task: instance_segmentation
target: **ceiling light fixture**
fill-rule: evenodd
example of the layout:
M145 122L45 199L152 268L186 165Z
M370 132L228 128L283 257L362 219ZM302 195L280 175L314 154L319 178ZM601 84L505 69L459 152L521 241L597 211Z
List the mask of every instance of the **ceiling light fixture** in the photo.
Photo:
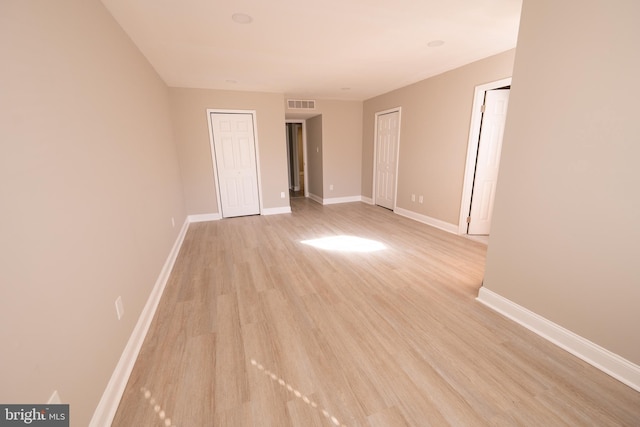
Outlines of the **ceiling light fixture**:
M444 45L445 42L442 40L434 40L427 43L428 48L429 47L439 47L443 45Z
M240 24L247 24L252 23L253 19L250 15L243 13L234 13L232 16L232 20L237 23Z

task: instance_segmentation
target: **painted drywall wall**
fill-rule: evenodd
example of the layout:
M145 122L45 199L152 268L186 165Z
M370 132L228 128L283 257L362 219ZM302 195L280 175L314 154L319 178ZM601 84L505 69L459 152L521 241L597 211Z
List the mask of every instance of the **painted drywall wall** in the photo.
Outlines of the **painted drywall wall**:
M511 50L479 61L365 101L363 117L362 186L362 196L372 197L375 113L402 106L397 191L397 207L452 224L458 225L472 107L475 86L502 79L511 76L515 51ZM411 202L411 194L424 195L424 203Z
M307 154L307 161L309 188L309 196L320 201L323 197L323 146L323 116L317 116L307 120L306 123L308 149Z
M323 163L323 190L324 198L329 199L345 197L359 197L361 193L362 127L362 113L363 103L358 101L345 101L319 100L318 105L322 112Z
M0 250L0 340L2 344L0 370L0 403L46 403L55 388L71 409L71 425L87 426L185 219L176 149L173 144L168 89L100 2L96 0L61 0L53 2L30 0L0 1L0 187L2 244ZM114 302L121 295L125 308L123 320L117 320Z
M287 119L306 119L317 116L322 115L323 160L322 181L323 193L326 198L360 197L361 193L362 159L362 119L363 103L359 101L321 100L315 100L315 108L312 112L302 113L298 110L288 108L285 101L285 112ZM287 98L298 99L289 96Z
M637 121L640 116L640 56L638 52L640 3L633 1L586 0L577 4L547 0L526 0L524 4L510 99L484 284L486 288L530 310L636 364L640 364L640 312L637 305L640 300L639 226L640 150Z
M258 150L263 208L289 207L288 178L284 107L282 94L178 88L169 88L173 115L174 132L178 150L184 186L185 202L188 214L193 215L219 213L215 185L208 124L206 109L243 110L256 110ZM281 192L285 192L285 198L281 198Z

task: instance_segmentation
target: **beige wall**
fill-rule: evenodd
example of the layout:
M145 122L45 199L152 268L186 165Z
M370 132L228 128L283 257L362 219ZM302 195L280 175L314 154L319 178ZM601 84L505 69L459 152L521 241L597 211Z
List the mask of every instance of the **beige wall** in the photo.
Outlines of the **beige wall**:
M316 100L316 109L311 113L300 113L296 110L287 109L285 103L286 115L288 119L305 119L322 115L322 138L320 148L322 155L322 173L314 176L322 177L322 183L310 182L309 186L317 189L318 184L322 186L322 193L326 199L346 197L360 197L361 193L362 159L362 119L363 103L359 101L321 100ZM308 155L312 154L315 146L309 145ZM317 196L321 195L313 192Z
M640 183L638 121L640 114L640 57L638 53L640 2L588 0L579 3L525 0L524 4L510 100L484 285L488 289L596 343L636 364L640 364L640 309L640 257L639 194Z
M321 199L323 198L323 148L323 120L322 115L306 120L307 142L308 147L307 160L307 167L309 191L310 196L315 196Z
M362 130L362 113L363 103L358 101L343 101L321 100L318 105L322 112L323 164L323 193L325 199L360 196L361 192Z
M217 200L213 171L210 141L206 109L247 110L255 110L257 123L259 160L263 207L268 208L288 207L289 203L284 105L282 94L195 89L170 88L174 130L184 185L185 201L188 214L203 214L218 213ZM280 192L285 192L286 198L280 198Z
M476 86L511 76L514 54L512 50L476 62L371 99L364 101L362 167L362 196L372 197L373 175L373 157L375 113L401 106L401 129L398 173L397 206L426 216L457 225L459 217L473 98ZM424 195L424 204L411 201L411 194Z
M64 402L71 404L72 425L87 425L112 373L185 219L177 158L172 138L168 89L98 0L61 0L53 2L29 0L1 1L0 7L0 198L2 205L0 228L2 243L0 251L0 340L2 344L0 370L0 403L45 403L56 388ZM113 302L119 295L124 299L125 316L118 322Z

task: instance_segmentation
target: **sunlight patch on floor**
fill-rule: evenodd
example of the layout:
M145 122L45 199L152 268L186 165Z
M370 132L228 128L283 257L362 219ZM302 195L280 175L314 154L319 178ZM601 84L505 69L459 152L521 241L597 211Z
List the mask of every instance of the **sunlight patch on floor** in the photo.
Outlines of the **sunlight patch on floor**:
M165 412L156 400L152 394L150 390L145 387L141 387L140 391L149 402L149 403L153 409L157 414L159 418L164 424L167 427L176 427L172 423L171 419L167 416Z
M298 398L308 405L316 409L320 410L324 417L331 421L335 426L346 427L343 423L342 425L339 420L325 409L319 408L317 403L287 383L281 378L280 378L274 373L265 368L264 366L253 359L251 359L251 364L267 376L292 393Z
M325 250L345 252L358 252L362 253L371 252L387 249L383 243L377 241L353 236L339 235L337 236L333 236L308 240L301 241L301 243Z

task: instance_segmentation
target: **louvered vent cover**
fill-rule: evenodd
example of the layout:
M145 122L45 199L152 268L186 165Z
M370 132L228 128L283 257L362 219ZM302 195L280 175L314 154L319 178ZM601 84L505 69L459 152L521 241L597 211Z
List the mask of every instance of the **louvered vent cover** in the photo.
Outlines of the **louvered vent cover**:
M288 102L288 109L295 109L314 110L315 108L315 100L297 100L289 99Z

